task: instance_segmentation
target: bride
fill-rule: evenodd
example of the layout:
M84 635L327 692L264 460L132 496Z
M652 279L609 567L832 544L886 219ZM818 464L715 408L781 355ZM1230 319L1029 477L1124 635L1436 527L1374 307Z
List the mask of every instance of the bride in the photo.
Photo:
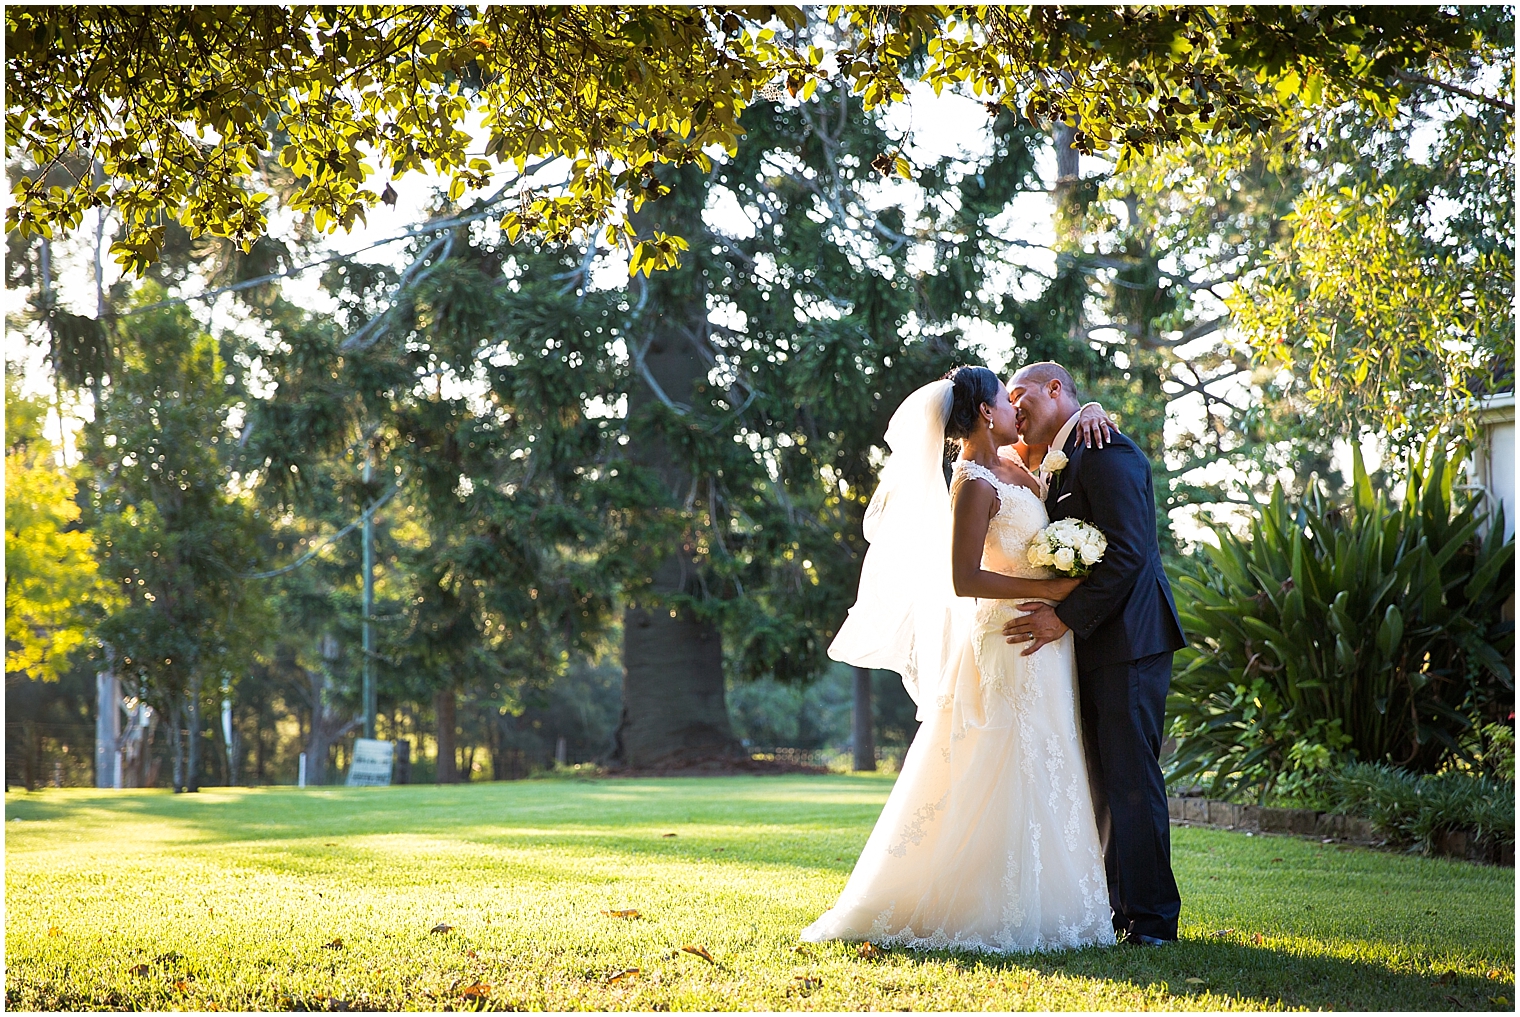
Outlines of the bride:
M829 651L836 660L901 672L922 721L888 801L837 904L801 933L803 941L852 940L920 948L1024 952L1115 943L1106 878L1079 733L1074 655L1070 633L1026 657L1001 631L1020 599L1060 601L1080 582L1028 564L1026 546L1047 521L1041 478L997 450L1017 441L1016 413L1004 384L986 367L962 367L911 394L893 416L885 438L892 452L866 515L865 532L871 546L863 565L859 597ZM960 444L948 491L942 477L946 438Z

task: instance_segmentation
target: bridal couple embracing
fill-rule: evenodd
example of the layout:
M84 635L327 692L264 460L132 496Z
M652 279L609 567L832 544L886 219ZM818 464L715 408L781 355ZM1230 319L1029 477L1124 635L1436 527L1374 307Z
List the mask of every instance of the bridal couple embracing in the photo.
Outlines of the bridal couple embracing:
M1081 405L1071 376L1056 363L1026 365L1005 385L986 367L962 367L913 393L892 417L885 439L891 451L864 520L868 542L858 599L829 651L836 660L900 672L922 722L889 799L837 904L802 933L804 941L850 940L911 947L1016 953L1103 944L1161 945L1176 939L1181 900L1171 871L1168 816L1159 759L1172 654L1185 644L1157 544L1150 463L1095 404ZM1042 531L1058 520L1080 520L1088 542L1058 559L1067 576L1051 566ZM947 439L957 448L947 488L943 470Z

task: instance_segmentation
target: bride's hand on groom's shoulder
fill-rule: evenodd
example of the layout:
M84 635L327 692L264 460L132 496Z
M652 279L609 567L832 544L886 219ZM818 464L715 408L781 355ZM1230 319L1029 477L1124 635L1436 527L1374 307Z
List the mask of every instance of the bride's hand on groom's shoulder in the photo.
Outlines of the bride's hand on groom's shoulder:
M1101 405L1094 401L1083 405L1078 416L1077 433L1081 444L1087 448L1103 448L1106 443L1111 443L1115 425Z

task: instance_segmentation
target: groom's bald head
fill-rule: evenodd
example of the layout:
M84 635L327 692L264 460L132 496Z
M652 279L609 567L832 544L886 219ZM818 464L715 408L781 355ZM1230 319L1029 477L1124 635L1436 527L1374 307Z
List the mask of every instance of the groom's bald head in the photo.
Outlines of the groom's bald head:
M1055 362L1038 362L1021 368L1009 381L1007 387L1017 412L1016 422L1021 435L1027 443L1041 445L1048 444L1064 424L1080 407L1075 383L1067 370Z
M1016 372L1008 386L1011 391L1015 383L1030 388L1044 388L1052 380L1060 382L1062 391L1080 403L1077 387L1070 373L1061 364L1046 361L1028 365Z

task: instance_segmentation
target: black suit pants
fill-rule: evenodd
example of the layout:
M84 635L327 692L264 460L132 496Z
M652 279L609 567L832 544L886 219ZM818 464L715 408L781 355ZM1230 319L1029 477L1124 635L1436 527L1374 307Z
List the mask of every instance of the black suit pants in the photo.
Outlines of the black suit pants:
M1170 865L1170 831L1164 783L1159 762L1173 653L1167 652L1080 672L1078 678L1084 744L1099 834L1102 842L1115 930L1172 941L1177 938L1180 897Z

